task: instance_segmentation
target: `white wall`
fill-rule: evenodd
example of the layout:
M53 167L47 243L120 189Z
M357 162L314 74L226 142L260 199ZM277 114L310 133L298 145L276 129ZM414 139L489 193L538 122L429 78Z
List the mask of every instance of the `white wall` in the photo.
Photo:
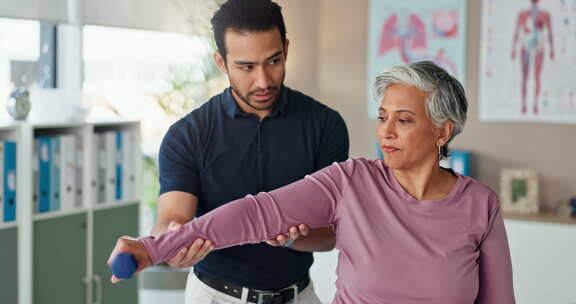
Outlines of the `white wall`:
M319 2L307 0L277 0L276 2L282 7L287 33L287 37L290 41L288 53L286 80L286 85L292 88L314 97L318 98L318 70L319 32Z

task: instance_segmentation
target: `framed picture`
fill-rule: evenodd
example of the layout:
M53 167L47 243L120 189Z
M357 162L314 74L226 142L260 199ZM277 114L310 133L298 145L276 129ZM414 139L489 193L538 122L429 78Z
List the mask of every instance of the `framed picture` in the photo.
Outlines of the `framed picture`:
M529 214L530 213L538 213L539 211L538 181L537 174L533 169L502 169L500 176L500 197L503 211L505 212Z

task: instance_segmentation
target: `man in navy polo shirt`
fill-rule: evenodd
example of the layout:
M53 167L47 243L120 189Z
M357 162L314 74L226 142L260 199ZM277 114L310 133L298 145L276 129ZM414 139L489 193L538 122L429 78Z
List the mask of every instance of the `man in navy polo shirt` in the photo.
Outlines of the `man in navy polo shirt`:
M230 0L221 6L212 19L215 40L218 49L214 56L219 69L227 74L231 86L172 125L163 140L160 151L160 177L161 191L157 222L151 234L158 235L173 229L224 204L247 195L278 188L300 179L336 161L345 161L348 157L349 141L345 123L338 113L310 97L283 85L289 43L280 7L270 0ZM309 281L309 269L313 261L312 251L323 251L334 249L335 237L330 227L308 230L306 226L291 227L293 243L289 246L269 246L285 244L286 238L281 236L266 243L237 246L213 252L210 240L197 240L188 248L184 248L169 264L175 267L195 266L187 281L186 304L229 303L292 303L294 296L298 296L298 303L320 303Z

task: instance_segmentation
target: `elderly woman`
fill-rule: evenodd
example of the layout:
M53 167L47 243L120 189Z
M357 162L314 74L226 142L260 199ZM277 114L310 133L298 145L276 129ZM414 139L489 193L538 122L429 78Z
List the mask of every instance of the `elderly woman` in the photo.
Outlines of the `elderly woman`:
M283 188L237 200L188 223L179 230L155 238L150 236L138 239L120 238L111 256L111 261L120 251L134 254L139 264L139 270L169 259L198 238L213 240L215 249L267 240L302 222L314 228L332 225L337 237L336 246L339 250L337 290L334 303L414 303L463 304L468 303L507 304L514 303L511 263L505 229L496 194L486 186L475 180L439 166L439 160L448 155L448 143L462 131L466 119L467 103L463 89L459 82L442 69L430 62L420 62L391 68L376 78L374 90L380 102L377 133L385 160L353 159L330 166Z

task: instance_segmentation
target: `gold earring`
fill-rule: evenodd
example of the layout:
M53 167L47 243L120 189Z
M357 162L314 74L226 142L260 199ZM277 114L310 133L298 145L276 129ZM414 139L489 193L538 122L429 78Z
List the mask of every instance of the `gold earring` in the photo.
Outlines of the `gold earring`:
M442 159L442 155L441 150L442 146L443 146L441 142L438 146L438 160L440 161Z

